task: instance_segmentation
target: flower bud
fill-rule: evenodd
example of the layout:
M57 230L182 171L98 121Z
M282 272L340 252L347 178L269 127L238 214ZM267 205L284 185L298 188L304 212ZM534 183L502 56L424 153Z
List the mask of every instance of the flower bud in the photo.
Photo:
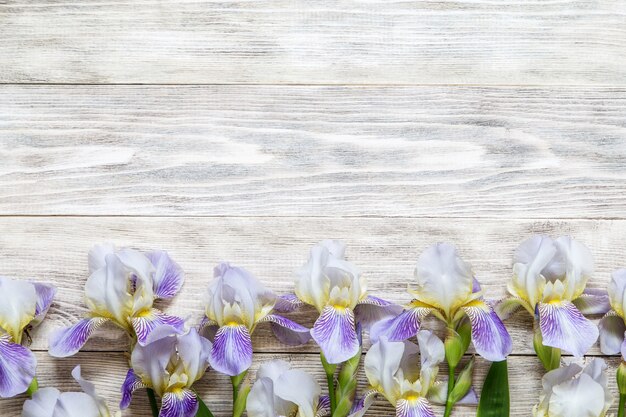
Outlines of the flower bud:
M471 387L472 383L473 372L475 361L473 356L460 373L457 379L454 387L450 395L449 400L453 403L455 403L462 399L469 391Z
M458 364L462 357L465 352L464 347L464 339L454 330L448 327L446 337L444 342L445 350L445 355L449 368L455 368Z
M560 349L544 345L540 329L536 322L535 323L534 330L533 345L536 353L542 363L544 367L547 371L553 370L559 368L560 365L561 353Z

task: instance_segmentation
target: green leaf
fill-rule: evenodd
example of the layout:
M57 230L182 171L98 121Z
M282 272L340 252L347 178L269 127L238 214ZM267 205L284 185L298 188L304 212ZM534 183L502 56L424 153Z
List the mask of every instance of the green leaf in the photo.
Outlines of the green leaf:
M493 362L488 373L483 385L477 412L477 417L508 417L510 412L510 405L508 375L507 360L499 362Z
M210 410L209 409L199 396L197 396L199 407L196 417L214 417Z

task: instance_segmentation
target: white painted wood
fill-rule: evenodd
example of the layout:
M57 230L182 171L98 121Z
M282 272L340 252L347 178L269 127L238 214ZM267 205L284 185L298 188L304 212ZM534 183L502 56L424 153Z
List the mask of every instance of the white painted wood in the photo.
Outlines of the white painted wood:
M7 83L247 83L472 84L565 84L624 85L626 81L625 0L537 1L524 2L507 0L495 2L464 0L453 2L363 0L329 1L194 1L156 2L152 0L124 0L100 3L79 0L31 2L21 0L0 3L0 81Z
M626 214L626 90L578 88L393 87L175 86L0 86L0 210L1 214L154 215L373 216L541 218L624 218Z
M180 295L171 302L162 305L167 311L189 318L189 324L198 324L204 310L202 296L212 278L212 267L222 259L246 267L260 278L268 287L281 294L293 291L293 272L307 260L310 246L325 238L341 238L348 246L347 255L364 273L372 293L398 303L408 302L411 298L406 289L412 284L415 261L422 250L438 241L450 241L458 246L464 258L472 264L488 298L502 298L511 273L512 254L518 243L534 233L569 234L590 247L595 257L596 271L588 286L595 288L606 288L610 272L626 265L626 247L623 243L626 227L625 220L603 221L542 221L463 219L346 218L242 218L72 217L6 217L0 219L0 275L36 279L51 282L58 286L59 292L46 320L34 334L33 349L46 349L47 336L52 329L78 321L86 312L83 300L83 289L87 274L87 252L92 245L105 240L146 250L158 248L168 250L186 272L186 282ZM522 315L507 323L514 340L514 354L533 354L530 316ZM266 326L259 326L253 337L255 350L261 352L318 352L313 343L297 348L288 348L275 340ZM98 332L98 337L87 343L86 350L125 351L127 342L122 333L110 328ZM316 318L316 310L309 308L291 317L310 327ZM591 353L600 354L596 346Z
M103 395L112 409L117 407L121 396L120 387L128 368L126 357L120 353L103 355L99 353L81 353L74 357L61 360L52 360L43 353L38 353L40 386L56 386L62 391L79 391L80 389L70 376L71 369L78 364L82 365L83 375L92 380L96 385L99 394ZM532 406L538 402L541 385L542 369L535 357L512 357L508 360L511 395L511 417L527 417L531 415ZM230 379L214 371L210 371L194 386L209 406L216 417L231 417L231 396ZM325 379L318 355L308 354L287 355L283 354L256 354L250 377L253 382L258 365L270 359L282 359L291 362L294 367L314 374L325 392ZM148 401L144 391L138 391L129 409L125 412L123 416L150 416ZM13 399L2 399L0 415L7 416L19 416L25 396L21 396ZM387 417L393 415L393 408L383 399L379 399L366 416ZM474 385L479 393L488 368L488 363L477 357L474 379ZM609 385L614 395L617 396L617 390L613 376L619 363L619 358L607 358ZM452 417L475 417L476 410L475 406L457 406L452 413ZM366 378L361 368L358 393L363 393L367 385ZM443 415L443 407L435 407L436 416ZM447 371L443 364L439 371L442 378ZM617 413L615 402L610 412Z

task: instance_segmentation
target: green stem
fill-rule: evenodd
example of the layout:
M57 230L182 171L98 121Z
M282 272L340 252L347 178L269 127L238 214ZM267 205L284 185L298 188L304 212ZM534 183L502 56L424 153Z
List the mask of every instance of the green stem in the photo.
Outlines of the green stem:
M618 417L624 417L625 415L626 398L626 394L620 394L619 403L618 413Z
M148 387L147 392L147 393L151 408L153 417L158 417L159 415L159 410L154 390Z
M334 381L334 373L326 373L328 387L330 404L331 410L331 415L332 417L337 407L336 393Z
M454 388L455 380L455 367L449 367L449 373L447 391L447 401L446 401L444 417L450 417L452 409L454 404L451 400L451 394Z

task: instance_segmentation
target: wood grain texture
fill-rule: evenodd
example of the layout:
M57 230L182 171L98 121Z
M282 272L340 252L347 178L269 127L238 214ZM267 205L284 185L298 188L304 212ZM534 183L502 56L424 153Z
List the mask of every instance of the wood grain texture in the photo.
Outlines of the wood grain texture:
M92 245L105 240L146 250L158 248L168 250L186 272L186 282L181 293L169 304L160 304L168 311L189 319L191 325L199 323L204 310L203 295L212 277L212 267L221 260L228 260L253 272L270 288L280 294L293 291L293 274L307 259L310 246L325 238L341 238L348 246L347 255L364 273L372 293L398 303L409 302L410 296L405 290L412 284L414 266L419 252L437 241L455 242L465 260L470 262L489 299L503 298L511 272L512 254L518 243L534 233L569 234L588 245L595 256L596 271L588 287L606 288L610 272L626 264L626 248L623 244L626 221L491 221L477 219L333 218L129 218L123 217L77 218L65 217L21 218L7 217L0 220L0 275L37 279L54 283L60 289L46 320L34 334L33 350L46 350L47 336L52 329L78 321L85 313L83 290L87 274L87 252ZM514 354L533 354L530 315L521 314L507 323L514 340ZM252 337L256 352L319 352L313 343L291 349L276 341L266 326L260 326ZM102 331L86 345L85 350L126 351L127 342L123 334L112 327ZM314 309L307 308L291 317L305 325L312 325L317 315ZM596 346L590 354L600 354Z
M144 86L0 86L0 213L7 215L74 215L334 216L490 217L507 218L624 218L626 214L626 89L552 88L367 87L211 86L192 87Z
M7 83L260 83L461 84L570 84L625 85L626 77L624 40L626 35L626 4L624 0L538 1L524 2L513 0L497 1L341 1L195 1L157 2L153 0L122 0L100 3L79 0L30 2L22 0L0 3L0 81Z
M74 357L61 360L48 358L45 353L38 353L37 357L39 361L39 376L40 386L54 386L63 391L79 391L80 389L69 374L75 365L81 364L83 375L95 383L99 394L105 397L111 409L116 409L121 397L120 388L128 368L127 358L121 353L104 355L96 353L80 353ZM542 368L535 357L512 357L508 360L511 394L511 417L530 417L533 405L537 403L541 389ZM229 378L214 371L210 371L194 386L217 417L229 417L231 412L231 391ZM273 359L281 359L289 361L293 367L309 372L316 377L321 386L325 388L324 375L317 355L309 354L288 355L284 354L256 354L249 380L254 381L256 370L261 363ZM125 412L123 416L150 416L147 398L143 390L137 392L129 409ZM25 397L21 396L13 399L3 399L0 415L7 416L19 416ZM370 417L387 417L394 414L393 408L381 397L366 415ZM487 361L477 358L474 379L474 385L479 393L489 365ZM619 363L619 358L606 358L608 368L610 390L617 396L614 374ZM472 406L457 406L452 413L452 417L475 417L476 409ZM367 386L366 378L361 366L358 392L363 393ZM443 415L443 407L435 407L436 416ZM442 365L440 369L441 378L447 373L446 367ZM615 402L610 412L617 413Z

